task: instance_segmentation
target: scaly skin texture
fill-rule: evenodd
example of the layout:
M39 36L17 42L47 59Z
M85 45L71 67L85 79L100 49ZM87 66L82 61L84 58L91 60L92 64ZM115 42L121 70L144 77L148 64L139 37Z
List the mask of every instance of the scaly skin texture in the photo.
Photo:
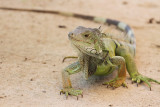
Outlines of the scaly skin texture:
M160 84L160 82L159 82L155 80L144 76L139 73L136 66L134 59L135 52L135 44L127 42L121 41L111 38L106 34L102 33L99 29L95 28L87 28L80 26L76 28L76 29L69 33L69 39L73 45L77 50L79 56L78 57L78 61L70 65L62 71L63 87L62 91L61 92L66 94L66 96L70 95L79 96L77 95L82 95L82 90L79 90L72 88L71 82L69 76L70 75L76 73L82 70L84 74L84 78L87 79L92 75L107 75L111 73L118 67L118 74L115 79L112 80L108 82L103 83L103 85L106 85L115 88L122 86L127 87L125 83L126 75L126 68L133 82L137 82L137 84L143 81L143 82L147 83L151 90L151 86L149 82L155 82L159 84Z
M137 85L141 82L145 82L149 86L151 91L151 86L149 82L155 82L159 84L160 84L160 82L159 82L155 80L144 76L139 73L134 60L135 53L136 47L136 43L135 38L133 32L130 27L126 24L122 22L116 20L108 19L97 17L85 15L72 13L56 11L52 10L44 10L28 9L16 8L0 7L1 10L8 11L17 11L30 12L50 14L56 14L65 16L78 18L92 21L104 24L111 25L115 26L119 30L123 32L124 32L123 37L117 37L120 35L113 35L107 32L101 32L101 30L96 28L87 28L79 26L68 35L70 40L73 45L77 50L78 54L78 61L72 64L65 68L62 72L63 88L60 92L60 94L62 93L66 95L67 99L68 95L72 95L77 96L77 100L78 99L78 95L82 95L82 90L79 90L72 88L72 86L69 75L82 71L83 71L85 80L86 78L87 80L89 76L94 75L107 75L111 73L118 67L118 74L116 78L108 82L102 83L105 85L110 86L114 88L116 88L122 85L122 86L127 87L125 83L126 75L126 67L129 74L132 79L132 81L137 83ZM71 57L65 57L68 58L77 58L73 56Z

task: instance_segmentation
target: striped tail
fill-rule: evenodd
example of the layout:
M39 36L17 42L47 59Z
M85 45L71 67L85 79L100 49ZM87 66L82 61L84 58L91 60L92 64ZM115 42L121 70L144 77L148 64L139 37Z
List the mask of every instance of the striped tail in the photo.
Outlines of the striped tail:
M136 48L136 42L134 34L132 30L129 25L126 24L122 22L115 20L102 18L93 16L79 14L75 13L63 12L51 10L46 10L30 9L26 9L16 8L0 7L1 10L15 11L28 12L42 13L49 14L56 14L66 16L78 18L92 21L105 24L112 25L116 26L119 30L121 30L127 34L127 38L129 42L130 40L130 44L134 47L135 50Z
M97 17L96 16L93 20L96 22L105 24L112 25L116 26L119 30L121 30L126 33L128 41L129 41L132 46L136 49L136 42L134 34L130 26L122 22L116 20L108 19L101 18Z

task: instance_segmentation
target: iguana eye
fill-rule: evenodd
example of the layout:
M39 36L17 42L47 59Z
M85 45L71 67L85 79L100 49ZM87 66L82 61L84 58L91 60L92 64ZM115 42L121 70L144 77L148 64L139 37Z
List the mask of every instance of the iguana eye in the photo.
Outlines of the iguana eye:
M89 34L86 34L83 36L88 37L89 37Z

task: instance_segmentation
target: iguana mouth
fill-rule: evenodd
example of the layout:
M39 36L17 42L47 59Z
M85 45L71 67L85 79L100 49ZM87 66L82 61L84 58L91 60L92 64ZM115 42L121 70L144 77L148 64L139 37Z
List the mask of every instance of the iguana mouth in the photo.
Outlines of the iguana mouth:
M90 45L92 45L92 44L86 41L80 40L73 37L69 35L69 38L74 46L80 51L81 51L86 54L89 55L94 56L92 57L96 57L100 54L95 48L91 47L86 47L81 45L75 42L77 42L77 41L82 43L86 43Z

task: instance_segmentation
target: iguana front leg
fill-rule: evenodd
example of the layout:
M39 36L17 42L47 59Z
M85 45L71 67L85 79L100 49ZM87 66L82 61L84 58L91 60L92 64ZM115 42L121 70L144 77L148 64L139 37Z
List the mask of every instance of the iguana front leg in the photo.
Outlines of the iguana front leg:
M77 101L78 99L78 95L82 95L83 97L82 92L82 90L79 90L72 88L72 86L69 75L74 74L81 71L81 66L79 62L76 62L72 64L65 68L62 72L62 78L63 84L63 88L60 92L60 95L62 93L66 95L66 97L67 99L69 94L70 95L77 96Z
M139 73L137 67L136 68L136 63L134 61L133 57L129 52L129 51L122 46L121 46L117 48L116 51L116 55L118 55L124 57L126 63L126 67L128 72L131 77L133 82L137 82L137 87L139 83L143 81L144 82L149 86L149 87L151 91L151 86L149 82L155 82L159 84L160 84L160 82L159 82L155 80L144 76Z
M108 82L102 83L105 85L112 86L110 87L116 88L120 86L122 86L127 87L125 83L126 75L126 74L125 59L123 57L119 56L115 56L111 58L109 62L108 60L109 63L111 60L111 63L118 66L118 74L116 78Z

